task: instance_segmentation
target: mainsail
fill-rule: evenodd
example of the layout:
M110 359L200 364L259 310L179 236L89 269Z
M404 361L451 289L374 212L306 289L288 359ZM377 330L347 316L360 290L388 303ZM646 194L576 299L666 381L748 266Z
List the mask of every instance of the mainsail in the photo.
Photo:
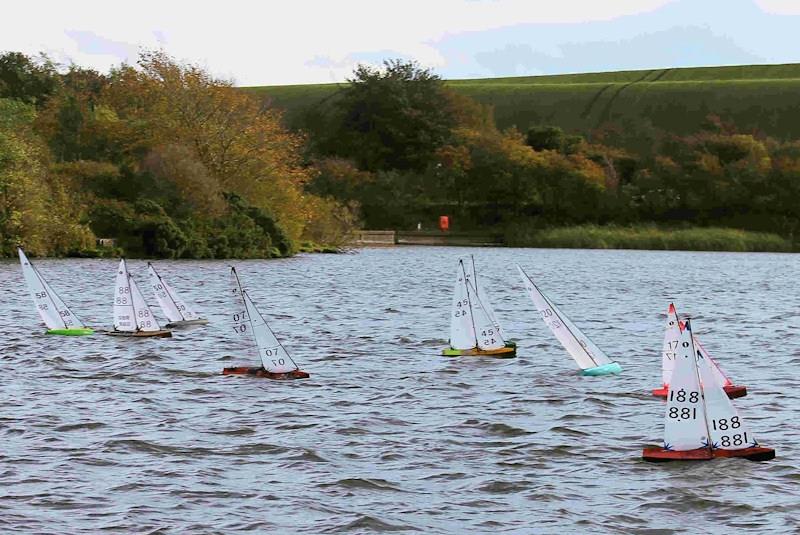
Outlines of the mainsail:
M463 260L459 260L454 288L453 298L451 308L450 342L450 346L455 349L465 350L474 348L477 344L477 340L475 332L475 326L473 318L473 308L470 301L467 284L467 274Z
M611 360L583 333L560 311L558 307L543 294L529 276L517 265L519 271L528 294L539 312L544 322L576 362L580 368L584 370L610 364Z
M170 322L187 321L197 320L199 317L180 297L157 272L152 264L148 262L148 268L151 284L157 299L162 310Z
M65 304L29 260L22 249L18 247L18 252L25 280L38 312L48 329L67 329L86 328L82 322Z
M664 421L664 450L684 451L710 447L706 411L696 361L690 325L688 323L681 333L676 347L673 371L671 378Z

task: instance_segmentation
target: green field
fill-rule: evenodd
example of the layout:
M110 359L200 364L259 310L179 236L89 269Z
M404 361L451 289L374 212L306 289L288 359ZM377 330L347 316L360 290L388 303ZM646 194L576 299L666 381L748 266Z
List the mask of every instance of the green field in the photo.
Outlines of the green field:
M586 133L608 122L624 124L639 124L647 117L656 128L680 134L695 133L708 114L716 114L745 132L762 132L780 139L800 138L800 64L654 69L650 70L446 81L448 86L481 102L492 105L498 126L502 128L514 125L524 130L533 125L556 125L573 132ZM314 109L335 98L341 84L304 85L252 87L246 89L271 100L274 105L286 110L288 124L298 126L305 111Z

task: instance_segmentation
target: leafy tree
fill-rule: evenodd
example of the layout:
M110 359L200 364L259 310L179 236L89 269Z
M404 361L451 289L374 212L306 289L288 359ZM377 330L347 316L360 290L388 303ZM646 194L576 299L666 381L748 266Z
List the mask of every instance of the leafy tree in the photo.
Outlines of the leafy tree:
M419 66L416 62L405 62L401 60L386 60L381 69L361 64L356 70L348 85L334 104L338 111L339 123L332 137L331 153L355 160L359 168L370 171L394 169L423 171L432 160L437 149L446 143L457 123L454 106L456 101L445 88L441 79L430 70Z
M7 52L0 55L0 98L10 98L19 100L26 103L41 106L56 92L60 85L60 79L55 65L50 59L43 55L35 59L19 52Z

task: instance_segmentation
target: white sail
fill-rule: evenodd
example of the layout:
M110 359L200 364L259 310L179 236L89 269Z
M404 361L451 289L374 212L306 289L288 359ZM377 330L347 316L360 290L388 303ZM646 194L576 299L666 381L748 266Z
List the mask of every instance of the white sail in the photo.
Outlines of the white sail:
M160 327L147 304L134 280L128 271L125 260L121 259L117 270L114 298L114 326L115 330L127 332L146 331L159 331Z
M298 369L298 367L291 358L288 353L275 336L264 319L258 311L246 291L242 291L242 295L252 329L251 328L263 366L268 372L275 373L287 373Z
M114 301L114 329L119 331L132 332L137 331L137 325L135 319L135 314L129 281L129 276L125 260L121 259L119 264L115 282Z
M152 264L148 263L148 267L151 285L162 310L170 322L197 320L200 317L192 311L192 310L156 271Z
M680 324L674 304L670 303L668 310L665 332L662 348L662 382L664 386L668 386L674 367L676 357L676 353L680 338Z
M605 365L611 362L609 358L558 309L538 288L520 266L517 266L528 294L539 312L544 322L576 362L581 369L587 369Z
M477 345L480 350L495 350L505 347L505 342L500 331L496 327L495 323L489 315L486 308L482 304L477 291L469 280L466 283L468 299L472 305L472 311L473 323L477 340Z
M483 309L494 325L495 332L499 333L502 337L502 328L498 320L490 301L488 297L488 291L485 282L479 283L475 266L474 258L471 254L468 258L469 262L469 270L465 268L466 280L472 283L477 295L477 300L473 300L473 309L479 307Z
M669 386L666 411L664 419L664 450L685 451L709 447L707 420L693 344L690 326L687 322L686 328L680 333L679 343L676 349L675 363Z
M463 350L475 348L477 344L475 330L475 326L473 322L473 309L471 305L467 287L467 274L463 261L459 260L457 271L451 310L450 341L450 346L455 349L459 349Z
M719 383L712 363L698 348L697 353L697 364L703 389L708 423L708 429L711 439L712 447L716 449L742 449L759 446L755 437L748 428L723 389L723 385Z
M48 329L58 329L81 328L85 327L81 320L69 309L29 260L22 249L18 247L18 252L25 280L37 311Z
M151 310L132 276L128 274L129 283L132 299L133 308L135 313L136 323L139 331L159 331L160 327Z

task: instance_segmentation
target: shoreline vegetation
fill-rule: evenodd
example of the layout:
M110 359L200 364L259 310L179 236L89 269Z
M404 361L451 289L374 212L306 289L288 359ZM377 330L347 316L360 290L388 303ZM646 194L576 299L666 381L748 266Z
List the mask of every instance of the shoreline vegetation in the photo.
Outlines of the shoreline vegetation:
M697 227L678 229L663 229L652 226L623 227L613 226L582 225L539 230L521 231L510 231L505 237L506 245L510 247L591 249L673 250L688 251L769 252L797 252L791 241L773 233L757 232L726 228L703 228Z
M800 64L636 71L556 76L447 81L413 61L387 60L381 66L359 65L345 84L242 89L196 65L179 62L162 51L143 51L135 65L120 64L104 74L76 65L58 65L46 57L0 51L0 257L13 257L18 244L33 256L126 256L134 258L282 258L301 252L335 252L347 247L355 230L430 228L445 214L453 232L498 235L507 246L755 251L800 251L800 111L795 96L800 83Z

